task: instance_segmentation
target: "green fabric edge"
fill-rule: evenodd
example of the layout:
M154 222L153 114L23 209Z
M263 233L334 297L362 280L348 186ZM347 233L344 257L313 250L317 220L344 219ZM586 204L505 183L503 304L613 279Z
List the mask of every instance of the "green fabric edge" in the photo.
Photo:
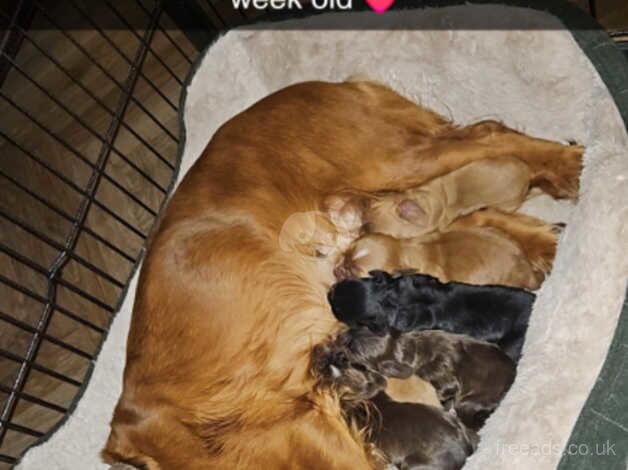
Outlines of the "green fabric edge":
M613 339L600 373L582 409L563 452L557 470L626 470L628 466L628 291L627 289ZM574 38L596 69L616 104L626 128L628 128L628 61L614 42L605 31L592 29L570 29ZM570 6L563 17L557 15L569 28L572 14L581 15Z

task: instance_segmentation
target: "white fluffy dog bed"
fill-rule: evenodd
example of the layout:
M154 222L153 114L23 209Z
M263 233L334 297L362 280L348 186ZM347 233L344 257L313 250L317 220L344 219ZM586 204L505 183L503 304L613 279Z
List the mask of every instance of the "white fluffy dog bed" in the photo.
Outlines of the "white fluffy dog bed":
M186 138L179 179L189 168L218 127L229 118L271 92L296 82L315 79L337 81L358 73L388 84L398 92L462 124L493 117L532 135L557 140L574 140L587 146L578 205L558 204L542 196L527 203L526 210L550 220L568 222L561 239L553 271L538 293L517 378L510 392L482 431L482 441L476 454L471 457L464 469L553 469L557 466L583 406L600 371L615 330L623 302L628 271L628 137L618 109L593 65L572 37L553 16L538 11L509 7L469 5L413 11L391 11L381 16L368 12L350 14L363 16L365 22L406 25L414 31L232 31L210 46L188 88L184 115ZM48 442L30 451L19 465L20 469L104 469L97 455L106 440L111 412L120 392L126 338L135 287L135 278L101 353L90 384L72 417ZM518 17L554 30L518 31L418 31L422 25L451 24L470 13L482 16ZM321 16L297 21L313 23L328 21ZM598 411L601 420L613 421L613 417Z

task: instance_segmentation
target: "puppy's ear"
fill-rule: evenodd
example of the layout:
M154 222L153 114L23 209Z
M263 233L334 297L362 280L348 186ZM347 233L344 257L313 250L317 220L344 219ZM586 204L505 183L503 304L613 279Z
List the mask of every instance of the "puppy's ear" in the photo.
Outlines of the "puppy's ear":
M414 374L414 370L409 366L405 364L400 363L393 360L385 360L378 363L378 368L379 372L386 376L401 379L406 379L410 377Z
M385 283L389 282L393 280L393 277L388 273L384 271L378 270L372 270L374 271L369 271L369 274L373 279L376 283Z
M438 285L442 283L436 277L426 274L415 273L411 275L412 282L414 286L429 285Z
M410 199L405 199L401 201L397 207L397 213L401 218L410 222L417 222L425 218L426 218L426 212L414 201Z

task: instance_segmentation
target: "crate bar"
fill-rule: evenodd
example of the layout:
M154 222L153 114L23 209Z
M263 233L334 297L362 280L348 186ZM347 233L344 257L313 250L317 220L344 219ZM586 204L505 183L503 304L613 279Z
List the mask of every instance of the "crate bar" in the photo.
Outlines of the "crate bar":
M130 255L119 248L99 235L90 228L84 225L83 231L113 250L120 255L132 263L135 263L136 257ZM29 192L28 188L24 189L22 185L18 181L16 186L33 197L51 210L65 219L69 222L76 223L73 217L66 212L51 205L44 199L31 191ZM6 214L1 207L0 212ZM0 175L4 176L1 170Z
M107 6L114 14L127 28L140 42L144 42L143 41L142 37L137 33L133 27L123 15L107 0L102 0ZM160 64L174 79L179 85L179 86L183 87L184 85L183 81L180 80L178 76L152 49L149 44L145 44L149 51L152 55Z
M69 34L51 17L47 13L42 7L38 6L39 10L50 23L51 25L69 41L95 66L110 80L119 88L122 90L125 86L119 81L105 68L97 61L90 54L74 37ZM165 133L177 144L180 140L155 116L135 97L131 95L130 99L137 106ZM177 108L174 112L178 112Z
M56 411L62 414L68 413L66 412L70 411L66 408L50 402L46 401L24 392L18 394L19 398L30 402L49 409ZM15 392L11 388L4 385L0 384L0 391L9 394Z
M0 130L0 136L16 147L31 160L33 161L71 188L76 192L83 196L87 196L85 190L46 163L29 150L27 150L10 137ZM153 217L157 217L157 212L152 209L134 195L129 192L123 187L118 187L117 185L113 184L121 192ZM107 212L109 208L96 199L93 203ZM120 217L115 212L110 214L113 217ZM110 182L110 177L105 173L105 179Z
M205 1L212 12L216 17L220 23L222 28L223 27L227 24L219 13L217 8L214 6L212 1L210 0Z
M60 381L77 387L81 387L82 383L72 378L41 365L33 362L31 364L31 368L56 379ZM17 363L21 363L25 362L25 359L17 355L5 350L0 347L0 357L3 357ZM23 393L23 391L19 391L14 389L12 393Z
M0 462L2 462L12 464L16 463L17 459L4 454L0 454Z
M167 31L167 30L160 25L159 24L158 29L168 40L171 44L181 55L188 64L188 65L192 65L193 61L192 60L178 44Z
M75 223L75 219L71 215L55 206L44 198L40 196L18 181L6 173L2 170L0 170L0 175L31 196L56 213L70 222ZM123 219L116 215L109 209L105 206L97 201L93 201L96 205L112 215L112 217L131 231L141 238L145 239L148 236Z
M111 109L98 97L90 90L83 85L83 83L78 80L61 64L53 57L49 54L35 41L29 36L27 32L20 28L16 30L40 53L48 60L52 63L74 84L78 87L105 110L105 111L112 116L116 113ZM157 157L161 161L172 170L175 166L166 159L148 142L131 127L123 121L122 126L127 130ZM5 14L0 12L1 15L5 16Z
M114 308L91 294L85 291L62 278L57 278L55 282L75 293L84 299L112 314L116 311ZM52 274L45 268L0 242L0 252L3 252L14 260L26 266L42 275L47 277Z
M192 60L179 45L161 25L162 24L158 24L157 28L168 40L171 44L181 55L186 61L191 66L193 62ZM135 2L141 10L142 10L147 14L145 15L150 15L150 11L145 7L141 0L135 0ZM154 52L151 48L151 51L154 55ZM160 0L158 1L164 1Z
M0 130L0 136L17 148L30 159L45 169L82 196L86 196L85 191L73 182L54 169L37 157L31 152L25 149L13 139ZM157 216L157 212L152 209L123 187L113 182L114 180L106 172L103 177L130 199L151 215L153 218ZM122 218L112 211L106 206L106 205L95 199L95 204L121 223L124 223Z
M92 127L86 123L63 103L44 87L39 83L28 75L14 60L8 58L12 65L14 70L16 70L29 82L41 91L46 97L69 115L85 129L104 145L106 143L105 139ZM116 154L131 167L145 178L149 182L165 194L168 191L163 187L135 163L111 144L110 144L112 151ZM117 119L114 114L113 119ZM3 92L2 96L6 96Z
M124 258L131 263L135 263L136 257L132 256L106 240L99 235L87 226L83 226L83 231L88 234L95 239L102 243L117 254ZM11 215L6 213L0 207L0 215L11 220L15 220ZM34 230L23 224L15 223L27 231ZM74 223L74 219L69 220Z
M93 359L92 355L74 346L54 337L44 333L44 339L60 347L89 360ZM36 329L33 327L0 310L0 320L4 321L13 325L14 326L30 333L35 333Z
M44 305L48 302L46 298L16 283L12 280L0 274L0 282L30 298ZM66 308L54 303L52 306L56 311L101 334L105 334L106 330L91 322L84 319L75 313Z
M41 437L45 435L45 433L23 426L10 422L6 420L0 419L0 425L4 428L13 430L19 432L23 434L27 434L36 437Z
M86 165L93 169L97 168L94 164L66 141L51 131L43 124L38 120L29 112L20 106L3 92L0 89L0 96L13 107L25 116L40 129ZM115 181L115 179L105 172L103 172L103 177L132 200L140 200L126 188ZM33 160L40 161L32 152L28 151L13 139L0 130L1 136L10 142ZM141 205L145 203L141 202L137 203ZM113 217L117 217L115 214Z
M205 11L200 7L196 1L188 1L184 0L175 2L170 0L164 0L164 9L167 14L176 24L180 25L180 29L190 42L198 51L202 51L216 37L217 33L213 24L209 21Z
M119 99L117 118L112 121L98 159L97 165L98 170L93 172L88 185L88 191L92 197L86 200L82 207L76 224L66 243L66 249L58 257L49 276L49 287L46 304L37 327L37 331L32 338L24 360L21 365L13 387L16 393L10 394L0 417L1 421L10 422L15 411L18 397L17 393L23 392L24 387L43 339L42 335L46 331L53 312L53 306L56 302L56 284L63 268L69 259L68 253L74 250L82 227L85 221L95 193L98 188L102 174L102 170L107 163L113 149L112 144L118 134L120 127L120 122L129 106L129 99L141 73L141 68L147 53L146 45L140 45L125 82L125 87ZM151 16L144 35L146 43L150 43L162 12L161 3L157 2ZM7 429L5 425L0 431L0 444L4 439Z
M128 57L102 29L74 0L65 0L77 10L82 17L89 22L89 23L102 37L120 56L129 66L133 65L132 61ZM140 71L139 76L144 79L155 92L174 110L177 111L176 105L167 97L163 93L153 82ZM146 44L139 43L143 45L140 49L146 48Z
M7 26L4 30L4 32L0 46L0 55L4 56L5 54L9 57L15 57L20 49L22 42L22 37L14 33L14 27L20 25L27 27L31 23L34 13L34 9L31 1L25 0L17 0L12 7L13 14L10 18ZM10 69L10 64L3 60L0 60L0 87L1 87Z
M0 136L9 142L23 153L30 159L38 164L81 195L86 195L84 190L75 183L53 168L31 152L23 147L12 138L0 130ZM105 172L104 178L124 194L149 213L153 217L157 217L157 212L152 209L142 201L117 182ZM93 164L88 166L93 168Z
M6 213L0 209L0 217L4 218L14 225L17 226L42 242L59 251L63 250L63 245L51 239L44 234L17 219L11 215ZM71 253L70 255L73 260L100 276L121 289L125 289L125 284L77 254Z
M188 65L192 65L193 61L181 47L172 37L167 31L166 28L162 27L161 24L156 27L167 39L171 44L181 55L188 64ZM144 11L147 11L142 4L138 0L136 3L140 4Z

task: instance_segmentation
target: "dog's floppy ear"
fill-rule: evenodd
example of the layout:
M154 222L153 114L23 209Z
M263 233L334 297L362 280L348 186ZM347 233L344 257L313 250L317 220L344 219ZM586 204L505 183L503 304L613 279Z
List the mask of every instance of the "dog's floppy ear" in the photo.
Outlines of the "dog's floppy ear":
M386 376L401 379L407 379L413 375L414 371L410 366L398 362L393 360L385 360L380 362L377 367L380 373Z

